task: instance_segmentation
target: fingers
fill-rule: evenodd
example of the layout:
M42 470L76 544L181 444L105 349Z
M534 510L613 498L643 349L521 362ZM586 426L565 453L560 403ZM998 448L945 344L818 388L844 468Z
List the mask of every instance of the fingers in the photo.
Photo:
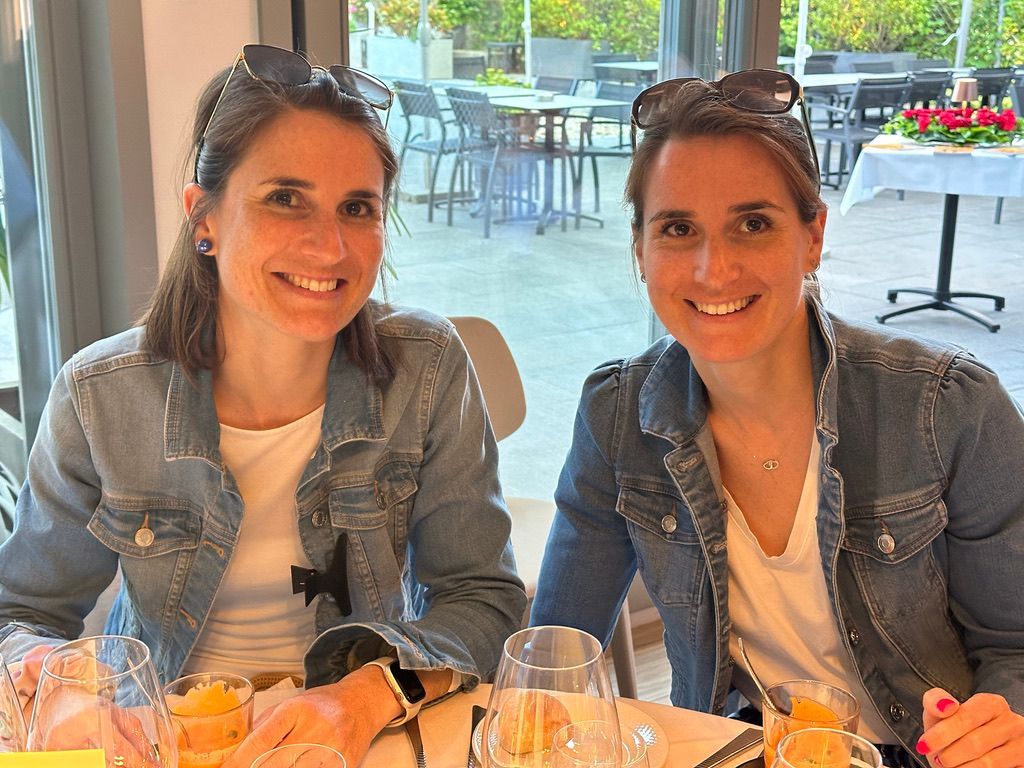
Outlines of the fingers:
M227 761L223 764L222 768L248 768L256 758L273 748L281 744L294 728L295 724L293 720L289 715L290 708L278 705L268 717L261 717L258 723Z
M932 768L957 768L961 766L992 768L1015 768L1024 762L1024 718L1011 711L1005 699L996 694L978 693L956 707L946 705L944 712L937 709L941 698L935 700L932 716L946 715L924 731L917 745L918 752L926 756ZM996 756L1002 754L1013 754L1014 759L997 761ZM929 710L926 702L926 721Z
M939 688L932 688L922 696L924 724L926 730L942 720L956 713L959 707L959 703L956 698L943 689Z

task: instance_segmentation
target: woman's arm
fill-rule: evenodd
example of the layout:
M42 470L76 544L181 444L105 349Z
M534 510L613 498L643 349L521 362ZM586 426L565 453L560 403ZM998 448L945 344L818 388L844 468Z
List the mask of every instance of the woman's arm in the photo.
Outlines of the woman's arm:
M575 421L573 441L556 490L557 513L549 535L530 619L531 625L559 624L576 627L595 635L605 647L610 641L618 613L636 570L636 555L623 518L616 511L617 492L611 447L617 411L620 364L612 364L593 371L586 381Z

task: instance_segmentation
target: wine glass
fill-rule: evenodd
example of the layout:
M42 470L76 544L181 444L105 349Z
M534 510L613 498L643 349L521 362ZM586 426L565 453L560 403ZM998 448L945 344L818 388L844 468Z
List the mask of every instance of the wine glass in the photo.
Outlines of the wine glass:
M244 677L228 673L200 673L181 677L165 686L163 690L171 721L177 737L178 759L177 768L219 768L234 752L249 734L252 727L254 702L254 691L252 683Z
M1 654L0 656L0 753L19 752L25 750L27 741L27 730L17 692Z
M551 768L649 768L646 740L632 729L624 727L617 731L604 721L583 721L569 724L558 731L553 741L550 764Z
M619 723L602 649L597 639L578 629L556 626L543 626L521 630L507 639L488 703L487 712L481 727L480 749L483 768L548 768L556 733L566 726L575 723L603 724L606 733L619 735ZM621 739L610 738L605 750L616 764L621 758Z
M343 754L327 746L312 744L292 744L275 748L258 757L251 763L251 768L346 768L347 764Z
M883 768L882 759L878 750L869 740L855 734L828 728L808 728L788 734L779 742L771 768Z
M46 655L43 660L28 735L28 750L33 751L55 751L77 749L104 749L108 768L174 768L177 763L177 752L165 700L146 645L139 640L118 636L97 636L78 639L57 647Z
M814 680L792 680L769 686L766 690L768 698L762 697L763 735L765 748L764 761L766 768L771 768L777 745L785 735L808 728L830 728L845 731L855 732L859 722L860 707L855 697L843 688ZM792 707L789 713L780 712L773 702L789 702Z

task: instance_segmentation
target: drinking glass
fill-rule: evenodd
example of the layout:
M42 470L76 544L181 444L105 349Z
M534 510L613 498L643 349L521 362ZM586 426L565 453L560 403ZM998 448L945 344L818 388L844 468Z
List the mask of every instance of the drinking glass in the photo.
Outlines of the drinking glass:
M644 768L649 768L646 740L632 729L623 727L617 733L605 721L585 721L569 724L557 732L553 741L550 764L551 768ZM620 751L616 757L616 746Z
M343 755L339 752L327 746L312 744L293 744L278 747L267 752L260 756L251 764L251 768L346 768L347 763Z
M521 630L507 639L494 681L481 731L481 758L484 768L548 768L555 736L560 729L573 723L602 723L608 734L619 734L619 724L611 687L600 644L596 638L578 629L555 626L543 626ZM606 748L615 764L620 760L621 739L611 738Z
M104 749L108 768L175 768L177 761L177 752L165 700L146 645L139 640L117 636L85 637L62 645L49 652L43 659L28 735L28 750L33 751L53 751L77 749Z
M807 728L829 728L844 731L855 732L858 725L860 710L858 702L851 693L839 687L813 680L792 680L769 686L767 690L770 697L776 700L789 702L791 707L790 714L783 714L768 700L762 698L763 729L765 750L764 759L766 768L771 767L777 744L788 734Z
M1 654L0 656L0 753L17 752L26 750L27 736L27 730L17 692Z
M883 768L881 755L876 747L866 739L858 735L829 728L808 728L788 734L778 744L773 764L770 768Z
M252 729L254 690L250 681L243 677L227 673L206 673L189 675L178 679L164 687L163 691L177 739L178 757L178 768L219 768L237 748Z

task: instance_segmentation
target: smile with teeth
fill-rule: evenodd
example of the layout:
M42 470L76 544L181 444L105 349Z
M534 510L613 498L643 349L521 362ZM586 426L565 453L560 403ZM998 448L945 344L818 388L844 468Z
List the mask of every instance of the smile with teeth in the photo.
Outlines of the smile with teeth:
M717 303L717 304L697 302L691 302L694 307L701 313L711 315L724 315L733 313L741 310L747 307L757 297L753 295L739 299L724 303Z
M335 290L338 284L338 279L318 280L286 273L279 273L285 280L295 286L314 292L327 292Z

